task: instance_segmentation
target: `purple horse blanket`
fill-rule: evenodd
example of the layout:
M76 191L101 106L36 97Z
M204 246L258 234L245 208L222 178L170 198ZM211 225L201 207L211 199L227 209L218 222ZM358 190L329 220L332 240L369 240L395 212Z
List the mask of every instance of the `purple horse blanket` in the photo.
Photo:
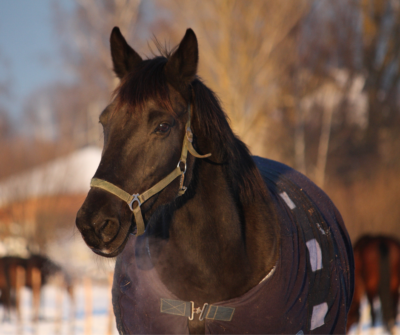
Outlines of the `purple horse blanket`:
M228 317L219 317L209 308L205 320L206 334L307 334L345 333L346 320L354 289L354 264L351 243L340 214L326 194L304 176L287 166L271 160L253 157L259 169L274 201L281 224L281 246L279 259L272 273L258 285L240 297L212 304L213 310L230 310ZM131 236L123 252L118 256L114 278L113 291L113 303L118 329L121 334L188 334L187 301L172 307L176 312L163 312L162 301L180 300L163 285L152 265L138 266L135 251L141 239L146 239L145 235L138 238Z

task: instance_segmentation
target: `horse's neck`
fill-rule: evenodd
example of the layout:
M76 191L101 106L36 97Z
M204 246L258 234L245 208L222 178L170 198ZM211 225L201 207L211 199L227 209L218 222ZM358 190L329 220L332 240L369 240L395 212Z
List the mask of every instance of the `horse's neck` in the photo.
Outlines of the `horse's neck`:
M199 172L199 180L195 196L179 209L175 211L169 229L169 238L158 252L156 268L167 287L181 299L194 300L199 303L220 301L235 297L245 292L258 283L274 265L277 246L274 244L277 239L269 225L275 224L265 208L265 204L256 199L248 208L241 208L236 203L224 174L223 167L204 163Z

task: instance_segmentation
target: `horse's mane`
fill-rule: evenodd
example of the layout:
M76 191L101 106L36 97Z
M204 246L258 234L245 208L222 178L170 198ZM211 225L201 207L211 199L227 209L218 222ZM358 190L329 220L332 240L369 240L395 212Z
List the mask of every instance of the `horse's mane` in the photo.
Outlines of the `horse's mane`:
M265 199L267 195L263 180L255 164L247 147L233 132L228 122L229 119L221 107L219 100L213 91L208 88L198 77L192 83L194 94L194 111L199 119L199 125L203 130L204 135L209 139L211 143L215 143L214 150L214 160L227 164L227 174L233 190L233 194L239 195L240 201L243 205L253 202L256 197L261 197Z
M233 132L228 122L228 118L222 109L219 100L213 92L198 77L192 82L193 94L193 118L198 120L197 125L201 131L214 145L213 161L224 164L233 193L243 205L253 202L256 197L266 199L267 195L262 178L246 146ZM118 110L123 106L128 106L128 111L140 112L147 100L154 99L169 112L175 116L169 96L168 82L163 70L170 54L163 51L164 55L143 61L137 68L126 76L114 93L118 107L113 110Z

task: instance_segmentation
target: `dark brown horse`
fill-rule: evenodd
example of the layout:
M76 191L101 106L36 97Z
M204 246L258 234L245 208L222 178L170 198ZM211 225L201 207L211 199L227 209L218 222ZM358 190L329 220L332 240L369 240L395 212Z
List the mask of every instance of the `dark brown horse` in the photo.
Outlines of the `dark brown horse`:
M50 278L58 274L62 276L65 287L72 300L73 298L73 287L71 279L68 275L62 268L47 257L47 256L35 254L28 258L24 258L13 256L7 256L0 258L0 289L1 293L0 302L4 307L4 319L9 318L11 310L15 309L18 314L20 311L19 301L17 299L17 290L20 289L18 282L18 268L23 270L23 276L21 284L31 289L32 291L33 319L37 320L39 316L40 294L42 287L47 284Z
M400 242L394 238L386 236L373 236L367 235L361 237L354 245L355 273L355 291L352 304L349 312L347 329L353 324L359 322L360 316L360 301L363 295L366 294L370 306L372 325L375 326L376 318L373 303L374 298L379 297L381 304L382 314L384 326L391 331L396 319L399 296L400 282Z
M175 51L144 61L126 42L117 27L111 33L111 53L115 72L121 82L110 105L100 114L100 121L104 130L104 145L101 162L91 182L92 188L77 215L76 223L86 243L95 253L107 257L118 256L113 283L113 304L119 331L124 334L203 333L344 333L347 313L353 291L353 264L351 244L339 212L325 194L307 178L285 165L266 159L251 156L246 146L234 135L216 96L197 76L198 44L194 33L190 28Z

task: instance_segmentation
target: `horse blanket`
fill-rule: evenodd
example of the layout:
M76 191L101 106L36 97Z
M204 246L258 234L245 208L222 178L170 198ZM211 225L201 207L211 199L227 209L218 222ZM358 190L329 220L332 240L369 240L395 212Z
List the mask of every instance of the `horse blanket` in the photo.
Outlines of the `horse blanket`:
M298 172L283 164L263 158L253 157L269 190L276 207L281 226L281 236L280 257L271 275L242 296L230 300L211 304L214 308L227 307L234 312L228 319L205 316L205 328L207 334L272 334L284 333L299 334L308 333L312 334L345 333L346 319L354 289L354 264L351 244L341 216L327 195L308 179ZM137 237L131 235L124 250L117 258L113 287L113 304L119 332L125 334L188 334L188 317L185 311L170 314L162 312L161 301L166 299L180 300L163 285L151 263L144 267L138 265L135 249L146 236ZM180 306L185 309L185 301Z

